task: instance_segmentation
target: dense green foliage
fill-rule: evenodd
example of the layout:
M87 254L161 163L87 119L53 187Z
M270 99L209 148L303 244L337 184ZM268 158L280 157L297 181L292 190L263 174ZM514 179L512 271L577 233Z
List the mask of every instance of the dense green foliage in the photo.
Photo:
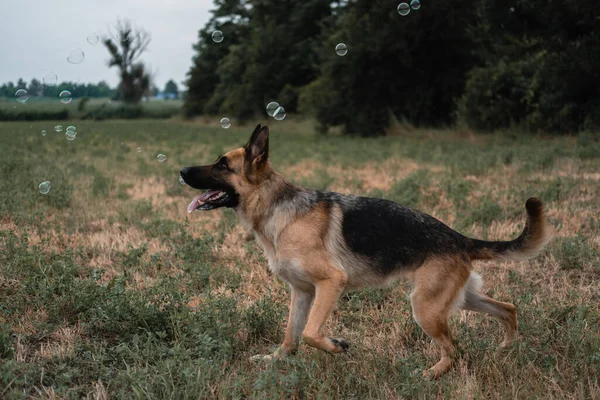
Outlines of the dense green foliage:
M480 129L492 129L508 127L512 124L521 124L533 131L570 132L586 129L597 130L600 126L600 72L597 67L600 62L600 33L598 29L600 17L600 3L595 0L585 0L574 2L562 0L552 2L519 0L511 3L511 8L506 9L506 2L499 0L480 1L475 22L470 24L469 29L481 65L471 70L460 105L461 113L470 125Z
M421 8L401 17L396 10L397 2L363 0L334 2L322 0L300 2L267 0L225 0L216 2L213 17L201 31L188 81L189 88L184 107L186 115L225 114L244 120L263 114L267 101L277 101L289 111L301 111L315 116L323 133L331 126L342 125L344 132L369 136L383 133L394 119L422 126L432 126L464 121L478 129L492 130L516 125L529 130L565 133L598 127L600 119L600 74L595 66L600 60L600 35L596 29L600 15L600 2L589 0L574 3L566 0L551 2L518 0L509 4L496 0L422 2ZM221 43L212 42L210 34L217 29L223 30L225 38ZM337 43L345 43L349 50L346 56L338 56L334 50Z

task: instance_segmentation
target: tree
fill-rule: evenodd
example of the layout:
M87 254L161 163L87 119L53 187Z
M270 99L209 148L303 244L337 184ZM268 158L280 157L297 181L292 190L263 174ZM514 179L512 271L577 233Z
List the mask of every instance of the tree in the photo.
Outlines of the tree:
M218 2L218 7L212 11L212 17L199 32L199 40L192 48L198 53L193 58L193 64L187 75L188 77L186 84L188 90L184 98L183 112L187 117L207 113L217 113L222 102L213 99L215 90L220 83L219 70L219 65L233 47L240 43L241 38L248 35L249 10L244 0L223 0ZM224 40L220 43L212 42L211 33L218 29L224 33ZM211 97L213 101L209 104Z
M118 87L122 100L127 103L136 103L140 101L142 97L150 88L151 78L145 66L142 62L137 61L141 55L146 50L151 39L149 34L144 30L140 28L133 28L129 20L119 21L115 24L116 33L114 41L111 37L104 38L103 42L109 52L111 57L108 62L109 67L117 67L121 80Z
M470 0L437 0L434 5L423 4L419 10L412 10L408 16L400 16L388 0L356 0L337 10L337 17L330 23L321 40L320 61L320 77L302 91L301 107L315 115L324 133L329 126L342 125L345 133L366 136L383 134L393 117L419 125L441 125L452 122L456 108L456 100L462 93L467 73L476 62L471 54L473 46L466 30L474 14ZM349 52L341 58L334 50L337 43L346 43Z
M296 112L299 89L316 78L318 73L316 41L323 27L323 23L331 14L330 0L309 0L302 2L267 0L242 1L238 0L217 1L218 6L208 24L200 32L200 42L194 47L198 54L194 59L194 65L189 73L188 88L184 106L187 115L226 113L243 120L264 112L265 105L272 100L279 100L288 112ZM225 40L220 43L213 43L210 35L216 28L224 32Z
M27 89L28 92L30 96L40 96L42 93L43 87L41 83L41 82L34 78L35 79L32 79Z
M174 97L178 97L178 87L176 83L172 80L169 80L166 84L164 89L164 93L172 94L176 96Z
M479 0L474 7L478 14L470 28L471 35L476 44L474 51L480 61L480 66L471 71L460 104L460 114L474 129L493 130L518 125L532 131L557 132L567 133L583 129L596 130L600 129L600 72L597 67L600 63L600 34L597 28L600 3L596 0L582 0L575 2L559 0L553 2L516 0L510 3L510 9L503 0Z
M21 78L19 78L17 83L16 88L17 90L22 89L26 89L27 85L27 83Z

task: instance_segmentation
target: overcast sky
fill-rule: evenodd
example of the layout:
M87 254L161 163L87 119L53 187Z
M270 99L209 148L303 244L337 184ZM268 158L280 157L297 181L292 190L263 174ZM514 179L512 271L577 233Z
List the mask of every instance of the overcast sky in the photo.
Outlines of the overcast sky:
M0 84L10 81L16 82L20 76L28 82L33 78L40 80L47 70L57 73L59 81L97 82L105 79L113 88L118 83L117 70L107 68L108 52L100 42L94 47L85 41L90 33L106 34L108 26L112 26L118 18L131 20L134 25L142 27L151 34L152 39L147 52L140 58L149 65L154 73L155 83L162 89L167 80L174 79L180 87L190 67L193 54L192 46L197 40L198 32L210 18L209 10L213 8L212 0L0 0ZM85 60L79 64L70 64L66 59L70 52L78 47L85 52Z

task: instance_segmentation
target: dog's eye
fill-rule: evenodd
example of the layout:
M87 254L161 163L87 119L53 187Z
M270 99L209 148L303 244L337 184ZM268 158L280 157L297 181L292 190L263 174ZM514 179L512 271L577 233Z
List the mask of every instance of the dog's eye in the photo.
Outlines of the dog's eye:
M217 164L218 168L223 169L229 169L228 163L226 158L224 157L220 159Z

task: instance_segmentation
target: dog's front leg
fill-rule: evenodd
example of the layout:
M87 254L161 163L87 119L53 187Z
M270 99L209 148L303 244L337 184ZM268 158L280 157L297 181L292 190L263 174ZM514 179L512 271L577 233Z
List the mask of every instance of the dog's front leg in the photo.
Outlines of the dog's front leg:
M329 338L322 334L322 330L325 323L332 312L339 297L343 291L346 283L346 276L334 276L328 279L320 281L315 284L316 288L316 295L314 303L309 315L308 322L303 334L303 338L306 343L311 346L332 353L338 353L346 351L349 345L345 340Z
M314 293L307 292L290 285L291 289L291 299L288 323L287 324L285 338L283 344L276 352L282 355L292 354L296 352L303 331L306 325L309 313L314 297Z
M262 359L266 360L283 357L296 352L302 333L306 325L309 313L314 297L314 293L308 292L290 285L291 291L291 296L290 307L284 342L273 354L267 355L257 355L252 357L252 360L258 360Z

